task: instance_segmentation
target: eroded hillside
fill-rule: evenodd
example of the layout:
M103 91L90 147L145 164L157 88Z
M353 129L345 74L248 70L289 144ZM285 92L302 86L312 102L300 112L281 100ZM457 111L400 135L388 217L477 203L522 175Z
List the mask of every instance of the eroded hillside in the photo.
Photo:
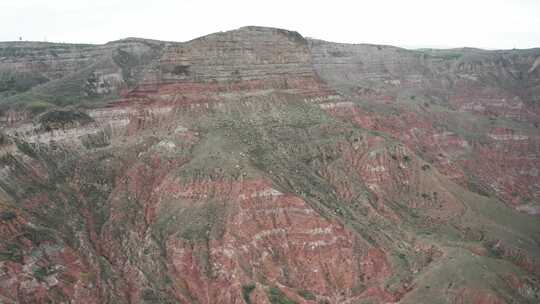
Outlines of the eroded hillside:
M128 39L101 45L66 45L16 42L0 44L0 99L2 125L0 165L0 302L13 303L536 303L540 295L540 201L540 50L486 51L471 49L413 51L387 46L339 44L307 39L292 31L248 26L234 31L217 33L183 43Z

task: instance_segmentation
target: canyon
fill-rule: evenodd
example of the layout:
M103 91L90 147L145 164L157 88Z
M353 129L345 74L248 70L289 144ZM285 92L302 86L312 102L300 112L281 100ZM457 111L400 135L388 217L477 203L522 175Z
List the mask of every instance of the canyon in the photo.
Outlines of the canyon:
M411 50L385 45L343 44L306 38L295 31L251 26L180 42L130 38L99 45L0 41L0 303L221 303L225 304L442 303L538 303L540 294L540 49L490 51L468 48L443 50L427 49Z

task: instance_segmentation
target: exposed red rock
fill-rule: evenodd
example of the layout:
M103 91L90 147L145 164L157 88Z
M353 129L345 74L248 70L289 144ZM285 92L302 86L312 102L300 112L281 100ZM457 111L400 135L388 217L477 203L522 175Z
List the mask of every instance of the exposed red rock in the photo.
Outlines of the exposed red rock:
M14 43L16 55L0 60L0 70L30 85L1 97L0 186L0 303L219 303L264 304L287 303L411 303L425 294L425 303L535 303L538 295L540 166L540 142L537 129L540 122L538 50L509 51L455 50L411 51L388 46L338 44L308 39L295 32L250 26L234 31L213 34L183 43L129 39L98 46L61 46L56 58L50 44ZM60 106L76 100L82 104Z

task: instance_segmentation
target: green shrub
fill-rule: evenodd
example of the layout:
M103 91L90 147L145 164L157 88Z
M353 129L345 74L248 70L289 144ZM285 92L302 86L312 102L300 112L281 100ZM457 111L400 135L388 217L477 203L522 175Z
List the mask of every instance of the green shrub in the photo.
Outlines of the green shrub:
M94 120L87 114L83 112L75 110L55 110L44 114L39 117L39 122L46 128L55 129L63 127L70 124L79 123L80 125L84 125L89 123Z
M249 284L247 285L243 285L242 288L242 296L244 300L247 304L251 304L250 295L256 287L254 284Z
M297 302L293 301L286 297L286 296L281 290L276 287L270 287L267 292L268 298L271 304L297 304Z
M308 300L314 300L316 299L315 295L311 292L307 290L301 290L297 293L305 299Z
M33 272L34 278L35 278L39 281L42 281L48 276L55 273L56 271L55 269L50 266L44 266L38 268Z
M0 212L0 221L10 221L16 218L16 214L14 212L8 211L4 211Z
M0 251L0 261L5 260L13 261L14 262L18 263L22 263L22 252L17 244L13 243L9 243L3 251Z

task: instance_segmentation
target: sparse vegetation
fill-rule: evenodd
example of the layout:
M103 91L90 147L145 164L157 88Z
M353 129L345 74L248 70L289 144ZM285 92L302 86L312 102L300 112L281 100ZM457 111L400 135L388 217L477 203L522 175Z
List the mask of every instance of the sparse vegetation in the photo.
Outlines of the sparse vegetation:
M301 290L297 293L302 297L307 300L316 300L316 296L310 291L306 290Z
M47 78L39 74L29 73L24 73L4 72L0 74L0 95L8 96L16 94L27 91L33 87L48 81Z
M267 293L268 298L271 304L297 304L297 302L291 300L285 296L285 295L279 288L275 287L269 287Z
M32 101L25 104L25 109L31 113L32 115L36 115L47 111L55 107L54 106L54 105L50 103L42 101Z
M250 295L254 290L255 290L256 286L255 284L249 284L247 285L243 285L242 288L242 296L246 304L251 304Z
M491 182L499 176L478 176L471 153L477 148L505 147L486 135L496 128L516 130L516 134L536 135L533 123L467 113L450 106L447 88L456 85L456 76L441 68L434 72L445 74L443 85L430 85L432 67L398 66L417 52L390 47L358 45L348 51L347 46L324 49L324 60L339 59L345 71L348 57L359 56L355 63L377 74L376 81L358 77L356 67L347 76L359 93L336 93L322 110L318 101L306 100L314 86L302 66L301 77L275 73L283 64L273 64L270 84L264 76L253 81L243 66L219 69L219 75L205 76L191 93L175 87L184 75L197 82L199 67L179 63L197 64L196 60L159 61L161 44L141 51L134 38L126 48L118 41L102 47L110 52L89 63L54 80L19 91L11 89L1 92L2 110L21 109L32 113L34 126L41 124L44 129L6 133L0 137L3 147L0 162L1 176L0 227L10 235L0 241L0 261L21 262L37 280L49 282L57 268L59 285L67 291L75 285L98 293L102 302L121 303L128 293L131 301L145 303L216 302L218 296L247 304L266 296L271 304L292 304L303 299L320 304L340 299L351 302L373 291L373 303L392 295L397 298L405 292L408 301L419 303L457 294L464 286L495 291L506 300L522 299L509 288L507 274L536 277L537 273L528 270L530 261L538 262L538 219L509 208L496 198ZM154 71L167 78L165 96L159 90L141 98L142 102L112 104L115 117L132 119L125 133L121 127L77 137L77 143L38 143L25 139L26 135L63 128L107 125L95 122L76 105L62 109L62 105L104 101L107 97L95 93L107 71L122 69L123 88L129 90ZM320 264L329 293L302 289L297 279L313 268L295 260L308 258L338 259ZM293 32L273 31L284 45L291 45L309 59L308 49L293 44L308 42ZM54 285L45 292L52 303L73 301ZM321 69L313 81L325 81L329 91L341 89L323 75L336 69ZM536 147L519 143L519 160L525 163ZM427 51L435 62L454 60L449 52ZM259 268L261 256L277 274L277 281ZM464 180L460 174L446 176L446 164L467 171ZM153 100L174 108L163 119ZM345 291L342 286L349 270L358 278ZM45 50L51 59L64 56L63 49ZM506 192L519 199L525 184ZM223 269L232 275L231 289L221 277ZM380 65L359 58L365 49ZM388 66L385 59L395 51L401 57ZM316 254L321 250L340 250L336 255ZM145 94L145 85L126 95ZM255 67L264 69L267 52ZM267 184L281 193L265 193ZM460 62L442 62L458 69ZM424 59L415 57L414 65L421 65ZM11 55L28 56L21 49ZM32 126L28 120L12 124ZM487 171L499 172L498 166L490 166ZM198 40L210 45L212 37ZM288 235L281 239L281 224ZM412 88L418 79L422 87ZM280 52L280 60L290 57ZM15 86L10 77L5 83Z
M22 262L23 254L22 256L22 251L18 245L14 243L7 243L4 249L0 251L0 261L8 260L13 262L20 263Z
M188 76L189 74L189 66L187 65L178 65L176 66L175 66L172 72L174 74L180 76Z
M49 266L39 266L33 271L33 275L36 280L40 281L44 281L46 277L53 274L57 272L55 268L51 265L47 265Z
M10 221L16 218L16 214L14 212L10 211L1 211L0 214L0 221Z
M86 125L94 120L87 114L83 112L74 110L54 110L43 114L39 116L38 120L43 130L48 131L56 129L62 129L68 126L77 124L80 125Z

